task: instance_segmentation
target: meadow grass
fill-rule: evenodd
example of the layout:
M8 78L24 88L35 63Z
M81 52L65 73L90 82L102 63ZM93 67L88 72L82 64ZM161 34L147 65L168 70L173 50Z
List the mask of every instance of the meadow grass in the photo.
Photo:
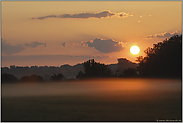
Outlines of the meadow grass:
M148 121L167 120L182 121L182 95L181 80L165 80L165 83L161 80L158 81L142 79L138 80L120 79L118 83L116 79L115 82L108 80L111 82L99 82L77 83L73 82L69 83L33 84L18 84L2 85L1 106L1 121Z
M175 96L175 94L173 98L165 98L161 100L157 100L145 101L146 100L138 101L125 101L125 99L111 100L89 97L71 96L67 96L43 97L2 97L2 109L1 115L2 121L154 121L164 119L168 119L181 120L182 115L181 96Z

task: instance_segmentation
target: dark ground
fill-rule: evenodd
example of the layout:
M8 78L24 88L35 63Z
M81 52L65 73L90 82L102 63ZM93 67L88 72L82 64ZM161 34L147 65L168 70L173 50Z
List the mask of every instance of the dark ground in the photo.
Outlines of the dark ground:
M128 86L124 84L121 85L117 84L113 86L108 83L103 88L108 88L101 91L98 91L96 88L100 85L99 89L103 87L101 85L96 83L96 87L95 85L85 86L86 91L80 91L84 94L76 94L54 95L37 95L37 96L29 94L29 96L21 96L13 95L13 91L12 88L2 85L1 110L1 121L152 121L156 122L157 120L162 121L162 120L177 121L182 121L182 93L181 84L181 80L175 80L168 82L169 85L163 83L159 89L155 88L147 88L153 85L142 86L142 83L130 88L130 89L121 88L121 86L126 87ZM9 95L5 92L5 87L11 89L13 96ZM75 90L79 90L84 87L79 86ZM91 89L96 91L94 93L90 90L87 94L87 90ZM169 89L160 89L163 87ZM36 87L30 87L33 89ZM118 88L116 89L110 89L112 88ZM136 87L139 85L137 89ZM72 92L75 93L77 91ZM144 89L142 88L147 87ZM160 85L157 86L160 87Z

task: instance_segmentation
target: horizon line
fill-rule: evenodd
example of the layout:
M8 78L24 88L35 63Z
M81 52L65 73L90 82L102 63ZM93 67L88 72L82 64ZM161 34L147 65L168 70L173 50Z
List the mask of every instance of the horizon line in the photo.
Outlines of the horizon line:
M41 66L43 65L39 66L35 65L31 65L27 66L29 65L25 66L20 66L22 65L18 66L17 64L17 66L14 64L13 64L9 66L1 66L1 68L5 68L6 67L10 68L10 66L21 67L27 67L31 68L32 66L43 67L47 66L48 67L57 67L55 68L65 66L67 65L72 67L80 64L84 64L85 61L81 63L77 63L73 65L72 65L65 63L67 64L63 64L59 66L55 66L51 65L50 66L46 65ZM123 59L129 61L133 64L137 64L137 65L139 64L131 61L126 58L117 58L117 61L119 59ZM99 61L95 61L103 64L104 64L108 66L109 65L118 64L118 62L116 63L105 64L105 63ZM87 60L87 61L92 59L93 58ZM95 59L94 58L94 60L95 60Z

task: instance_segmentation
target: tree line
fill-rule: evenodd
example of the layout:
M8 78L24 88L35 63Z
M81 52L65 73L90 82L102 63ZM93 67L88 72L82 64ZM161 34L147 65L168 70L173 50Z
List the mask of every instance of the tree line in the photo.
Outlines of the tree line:
M77 76L76 78L80 78L97 77L140 77L169 78L181 78L182 76L182 35L175 35L167 39L167 38L163 41L156 44L153 44L153 46L151 49L150 47L146 48L144 52L145 52L146 56L145 57L141 56L137 57L137 60L136 60L139 64L140 65L136 68L138 69L131 68L125 69L122 73L121 75L119 71L114 72L116 73L111 73L110 68L109 70L105 64L98 63L94 61L94 59L86 61L83 65L84 69L84 73L80 71Z
M161 77L165 78L166 77L177 78L181 78L182 76L182 35L175 35L167 39L166 39L163 41L156 44L155 45L154 43L152 48L149 47L144 51L146 55L145 57L141 56L137 57L137 61L139 62L139 67L138 65L137 70L142 77Z
M126 69L121 73L119 70L114 73L112 73L108 66L102 63L98 62L97 62L93 59L88 59L90 60L84 62L83 64L84 72L80 71L76 76L77 79L89 78L108 77L156 77L161 78L159 77L167 78L171 77L172 78L181 78L182 74L182 35L175 35L163 41L156 44L155 45L154 43L152 48L149 47L144 51L146 55L145 57L141 56L137 57L137 60L136 60L139 64L140 65L136 68L138 69L130 68ZM19 82L28 81L38 81L42 82L44 81L43 77L42 77L38 75L24 76L19 80L13 75L5 73L1 75L2 81L3 82L14 82L21 81ZM50 79L52 81L60 81L66 79L61 72L58 74L53 74ZM14 68L16 66L10 66Z
M43 82L45 81L42 76L37 75L35 74L28 76L24 76L19 79L13 75L11 74L3 73L1 76L1 81L2 83L6 83L21 82ZM65 77L60 73L58 74L53 74L51 77L50 81L61 81L65 79Z

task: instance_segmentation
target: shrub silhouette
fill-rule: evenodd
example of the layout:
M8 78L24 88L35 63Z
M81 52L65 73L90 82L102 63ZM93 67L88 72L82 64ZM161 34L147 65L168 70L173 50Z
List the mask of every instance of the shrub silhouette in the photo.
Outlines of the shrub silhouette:
M146 57L142 57L142 56L137 57L137 61L139 62L138 72L139 72L141 76L152 77L181 77L182 75L182 36L174 35L167 40L167 39L163 41L153 45L153 48L148 47L144 52L146 53Z
M17 82L18 80L18 78L11 74L4 73L2 74L1 75L1 79L2 83L6 82L10 83L8 82Z
M53 74L51 77L51 80L54 81L60 81L64 79L64 77L60 72L59 74L55 75L57 74Z
M94 61L96 60L92 59L90 60L89 60L85 62L84 63L83 65L84 69L84 73L80 71L76 77L77 78L83 78L98 77L107 77L111 76L111 71L108 67L107 65L103 64L102 65L99 61L98 63Z
M19 80L22 82L43 82L44 81L43 77L42 77L38 75L33 74L33 75L28 76L24 76Z

